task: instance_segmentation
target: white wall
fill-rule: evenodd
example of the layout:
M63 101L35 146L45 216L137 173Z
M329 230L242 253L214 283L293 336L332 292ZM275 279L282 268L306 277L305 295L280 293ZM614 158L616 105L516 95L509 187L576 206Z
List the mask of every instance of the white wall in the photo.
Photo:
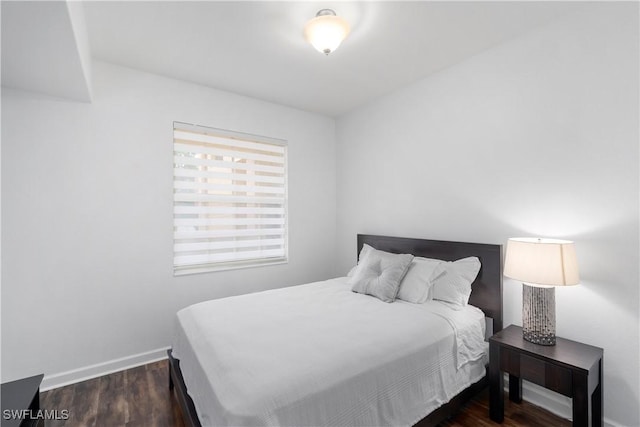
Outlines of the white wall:
M526 36L490 50L385 97L339 119L336 126L338 145L338 243L339 267L344 273L356 261L354 236L357 232L505 244L508 237L538 235L576 240L582 280L581 286L557 289L557 334L605 348L605 415L608 422L628 426L640 426L638 410L639 392L639 213L638 4L590 4L579 14L570 16ZM521 324L521 285L505 279L504 290L505 324ZM569 401L555 395L567 413Z
M80 371L52 378L49 385L134 362L163 354L152 350L170 346L176 310L198 301L329 278L333 274L336 213L336 170L334 119L103 63L93 63L94 98L92 104L78 103L15 90L3 89L2 98L2 351L2 382L41 372L49 376L76 369ZM289 144L289 200L290 262L285 265L176 277L172 273L172 122L176 120L285 139ZM99 365L122 357L127 360Z

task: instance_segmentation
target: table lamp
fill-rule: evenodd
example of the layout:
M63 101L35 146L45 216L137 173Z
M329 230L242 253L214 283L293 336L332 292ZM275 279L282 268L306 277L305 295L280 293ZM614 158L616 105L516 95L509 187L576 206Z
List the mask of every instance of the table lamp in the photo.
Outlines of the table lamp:
M574 243L572 241L541 238L509 238L507 245L504 272L505 276L523 282L523 309L522 313L523 331L523 339L536 344L551 346L556 344L555 321L555 286L562 286L575 285L579 283L579 277Z

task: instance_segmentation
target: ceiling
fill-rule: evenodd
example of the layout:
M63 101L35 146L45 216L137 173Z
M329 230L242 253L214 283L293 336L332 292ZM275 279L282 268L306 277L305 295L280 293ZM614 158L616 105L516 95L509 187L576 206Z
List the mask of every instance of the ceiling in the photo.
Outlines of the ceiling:
M345 113L376 98L461 61L484 50L505 42L581 7L579 2L404 2L394 1L330 2L305 1L291 2L261 1L214 2L160 1L123 2L113 1L84 2L84 20L92 58L334 117ZM321 8L332 8L351 23L352 33L335 52L326 56L313 49L302 37L303 25ZM5 42L20 46L21 41L3 30L3 63ZM3 27L6 21L3 7Z
M2 86L22 89L83 102L91 102L91 93L90 52L84 24L84 13L82 4L77 2L51 1L30 1L26 2L10 1L1 1L1 64Z

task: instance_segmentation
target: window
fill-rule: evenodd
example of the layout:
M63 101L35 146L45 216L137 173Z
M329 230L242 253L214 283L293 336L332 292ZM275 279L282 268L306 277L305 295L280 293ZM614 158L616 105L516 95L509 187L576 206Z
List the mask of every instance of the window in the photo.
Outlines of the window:
M174 122L174 274L178 275L287 262L287 146L285 141L263 137Z

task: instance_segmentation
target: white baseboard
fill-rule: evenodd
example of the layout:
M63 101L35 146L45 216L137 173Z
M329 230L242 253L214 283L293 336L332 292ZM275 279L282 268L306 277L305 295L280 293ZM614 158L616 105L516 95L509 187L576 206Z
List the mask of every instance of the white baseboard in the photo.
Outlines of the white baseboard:
M166 347L134 355L108 361L56 374L46 375L43 379L40 390L44 391L87 380L120 371L162 360L167 358L166 350L170 347Z
M572 399L549 390L535 384L523 380L522 391L522 396L523 400L545 409L550 412L564 419L572 420ZM624 427L604 417L604 427ZM508 375L505 375L505 390L508 391Z

